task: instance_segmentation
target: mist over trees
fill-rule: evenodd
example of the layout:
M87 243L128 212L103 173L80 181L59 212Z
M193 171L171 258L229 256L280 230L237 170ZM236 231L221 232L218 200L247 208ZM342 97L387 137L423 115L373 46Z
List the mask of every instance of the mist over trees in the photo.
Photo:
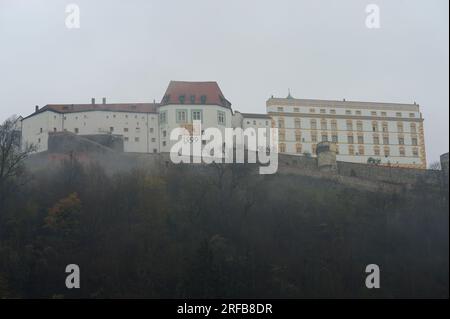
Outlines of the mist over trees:
M0 298L327 298L396 298L429 297L448 298L448 225L448 193L419 182L415 189L400 194L372 193L344 187L334 182L299 176L255 175L247 165L211 165L207 168L188 165L178 165L159 173L137 168L131 171L107 174L99 164L83 165L73 158L47 171L31 173L21 170L7 182L17 186L4 197L0 212ZM374 263L381 267L381 288L368 290L365 286L365 266ZM78 264L81 272L81 288L69 290L65 285L67 264Z

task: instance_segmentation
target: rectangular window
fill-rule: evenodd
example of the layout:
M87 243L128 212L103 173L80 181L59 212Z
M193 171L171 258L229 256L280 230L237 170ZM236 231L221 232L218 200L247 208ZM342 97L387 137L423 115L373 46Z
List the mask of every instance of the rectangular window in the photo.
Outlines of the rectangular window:
M388 145L389 143L389 137L385 136L384 138L383 136L383 143L384 145Z
M374 136L373 139L373 144L377 144L376 145L380 144L380 141L379 136Z
M348 135L348 144L354 144L354 137L352 135Z
M412 138L412 145L417 146L418 144L418 139L416 138Z
M405 143L404 142L404 138L402 137L401 136L398 140L399 145L404 145Z
M317 129L317 124L316 120L311 120L310 125L311 123L311 129L313 130Z
M312 134L311 137L311 141L313 142L317 142L317 135L316 134Z
M417 148L413 148L413 152L412 150L413 154L413 156L417 157L419 154L418 149Z
M187 111L185 110L176 110L176 119L177 123L187 123Z
M202 121L202 110L192 110L191 117L192 117L192 121L199 120L197 121Z
M347 121L347 130L352 131L353 129L353 125L352 121Z
M225 113L226 112L218 111L217 116L218 120L218 124L223 125L225 125L226 122Z
M128 128L124 128L124 132L128 132L130 130Z
M346 110L345 113L347 115L351 115L352 113L352 111L350 110Z
M283 107L277 107L277 111L279 112L283 112Z
M296 118L295 121L294 125L295 123L295 128L297 128L297 129L301 128L301 122L299 118Z
M299 112L300 111L298 107L296 107L295 109L294 107L294 112Z
M332 142L334 143L338 143L338 135L332 135Z
M396 117L402 117L402 113L401 112L397 112L396 115Z
M322 142L327 142L328 140L328 135L323 134L322 137Z
M135 142L139 142L139 137L135 137L134 141L135 139Z
M110 127L110 132L114 132L114 127Z
M374 147L374 155L379 156L380 156L380 150L377 146L375 149Z
M358 138L358 144L364 144L364 137L361 135L359 135Z
M161 113L160 111L159 117L160 123L163 124L167 124L167 111L162 111Z
M78 128L74 128L74 131L77 135L79 133L79 129Z

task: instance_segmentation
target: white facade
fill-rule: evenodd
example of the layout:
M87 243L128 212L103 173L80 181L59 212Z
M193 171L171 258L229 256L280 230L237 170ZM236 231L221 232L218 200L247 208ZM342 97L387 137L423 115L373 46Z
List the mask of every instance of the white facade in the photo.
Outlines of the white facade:
M331 141L337 144L337 160L349 162L366 163L372 158L383 164L406 167L426 168L426 159L423 126L423 119L417 104L404 104L340 101L295 99L290 96L286 98L271 98L266 102L267 114L252 114L233 112L230 103L224 98L216 82L181 82L171 81L161 104L111 104L49 105L22 120L22 145L31 143L37 146L38 152L48 150L48 133L66 131L81 135L112 134L123 136L125 152L151 153L168 152L176 141L170 141L170 134L175 127L183 127L192 133L194 120L201 120L203 130L212 126L224 133L225 128L266 128L275 127L279 129L279 151L286 154L315 156L316 144L322 141Z
M59 113L51 110L47 110L22 120L22 144L31 143L36 146L39 153L48 149L48 136L50 132L70 132L81 135L110 134L122 135L124 140L124 151L129 152L150 153L159 151L158 124L158 114L154 113L146 113L103 111L93 111Z
M272 98L267 101L267 112L272 118L274 127L279 128L279 135L280 151L284 153L301 155L308 154L315 156L315 149L318 142L325 141L331 141L337 143L337 160L350 162L367 163L370 158L378 160L383 164L405 167L426 167L426 161L423 128L423 119L417 104L403 104L360 102L294 99L290 97L284 99Z

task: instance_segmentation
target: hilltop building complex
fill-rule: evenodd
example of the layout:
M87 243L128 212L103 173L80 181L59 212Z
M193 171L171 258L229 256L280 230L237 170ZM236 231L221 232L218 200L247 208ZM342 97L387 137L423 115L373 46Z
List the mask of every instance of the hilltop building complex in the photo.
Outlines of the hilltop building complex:
M275 127L279 129L279 152L301 156L315 156L318 142L330 142L334 144L337 160L349 162L364 163L375 161L380 164L413 168L426 168L426 158L422 116L418 104L404 104L324 100L296 99L289 94L285 99L272 97L266 102L267 114L252 114L233 111L230 103L225 97L216 82L189 82L171 81L160 103L125 103L115 104L107 103L105 98L98 104L93 98L90 104L48 104L41 108L36 106L34 113L22 119L21 132L22 145L35 144L39 152L47 151L49 136L53 133L68 132L82 136L111 135L123 140L123 152L150 153L167 153L175 141L170 141L170 131L176 127L184 127L191 133L193 120L201 120L202 128L215 127L222 131L227 127L256 128L266 128Z

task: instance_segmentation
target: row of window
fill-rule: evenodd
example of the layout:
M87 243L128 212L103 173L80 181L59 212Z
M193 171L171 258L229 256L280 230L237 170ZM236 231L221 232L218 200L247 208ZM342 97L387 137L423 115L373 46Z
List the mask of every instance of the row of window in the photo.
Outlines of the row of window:
M347 135L347 144L355 144L355 140L353 135ZM302 139L301 132L295 132L295 140L298 142L306 140ZM281 131L279 133L279 141L286 141L286 136L285 132ZM364 135L357 135L357 144L364 144ZM373 139L373 144L378 145L380 144L380 137L374 134ZM335 143L339 143L339 138L337 134L332 134L331 141ZM389 136L383 136L382 139L384 145L389 145L390 141ZM416 146L418 145L418 137L411 137L411 145ZM329 137L328 134L321 134L321 141L324 142L329 141ZM405 137L398 137L398 145L405 145ZM311 142L318 142L318 135L313 133L311 136Z
M370 154L366 154L365 147L361 145L358 147L357 152L353 145L348 145L348 154L353 156L358 155L364 156ZM302 144L297 143L295 146L295 152L298 154L303 154L302 151L303 147ZM391 156L391 152L390 147L383 147L383 156L387 157ZM377 156L382 156L381 148L375 147L372 155ZM286 144L280 142L279 147L279 152L286 153ZM399 154L402 158L406 156L406 151L404 147L399 147ZM417 157L419 156L419 152L418 148L413 148L411 154L412 156ZM312 154L316 154L317 145L312 145ZM336 149L337 154L339 154L339 146Z
M328 122L325 118L320 121L320 127L323 131L328 129ZM318 128L318 124L316 119L310 119L310 127L313 131ZM354 129L352 120L346 120L346 129L351 132ZM294 118L294 128L301 129L301 118ZM330 124L331 130L338 130L338 125L336 120L331 120ZM363 121L356 121L356 131L363 131ZM389 127L387 122L383 122L381 125L381 130L384 132L389 132ZM379 132L379 123L375 121L372 124L372 132ZM397 122L397 132L404 132L404 126L403 122ZM417 133L417 127L416 123L410 123L410 133ZM285 123L284 118L278 118L278 128L285 128Z
M189 123L189 119L188 110L181 109L177 109L176 112L176 123L182 124ZM203 121L203 111L201 110L191 110L190 115L190 120L193 121L197 120L202 121ZM226 113L222 111L217 111L217 123L220 125L225 125L226 123ZM161 124L167 124L168 122L168 115L167 111L162 111L159 115L159 119Z
M370 114L375 117L380 115L383 117L387 117L387 112L382 111L378 113L377 111L371 111ZM319 110L320 114L327 114L327 109L322 108L320 109ZM334 115L336 114L336 110L334 109L328 109L329 113L330 114ZM295 107L294 106L293 110L295 113L299 113L301 108ZM351 115L353 114L352 110L345 110L345 114L347 115ZM353 113L356 115L362 115L362 111L361 110L357 110ZM400 112L396 112L396 117L402 117L404 113ZM284 112L284 107L277 107L277 111L280 112ZM409 113L409 117L411 118L415 118L417 114L413 113ZM316 113L316 108L310 108L309 111L311 113Z

